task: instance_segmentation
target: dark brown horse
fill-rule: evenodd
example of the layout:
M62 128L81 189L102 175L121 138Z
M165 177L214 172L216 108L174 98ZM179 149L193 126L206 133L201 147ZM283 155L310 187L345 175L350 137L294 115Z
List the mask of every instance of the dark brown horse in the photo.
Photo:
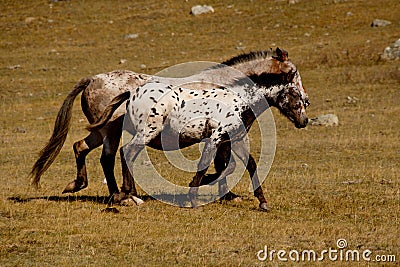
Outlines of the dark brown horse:
M81 103L82 109L89 122L92 123L99 119L105 108L115 96L123 92L133 90L142 85L153 76L144 74L140 74L126 70L99 74L88 78L84 78L75 85L73 90L69 93L58 113L52 135L46 145L41 151L38 159L33 166L31 172L31 182L34 186L38 186L41 176L51 165L59 153L65 141L69 130L73 104L77 95L82 92ZM104 127L96 131L92 131L87 137L74 143L73 148L75 154L77 171L76 179L67 185L62 193L76 192L87 187L88 183L85 161L87 154L93 149L103 145L103 148L100 161L106 178L110 196L119 191L114 174L115 157L117 153L122 132L122 125L126 108L122 105ZM292 80L300 90L302 98L307 106L309 103L306 91L302 84L300 75L296 67L288 57L288 53L278 48L274 51L266 51L252 52L234 57L222 63L239 71L254 81L257 85L268 86L277 82L289 73L295 73ZM136 195L135 186L121 154L123 177L131 178L123 180L132 182L122 184L121 191L128 194ZM227 166L223 156L217 156L215 164L217 172L220 172ZM201 74L209 80L219 76L214 73L216 69L211 68Z

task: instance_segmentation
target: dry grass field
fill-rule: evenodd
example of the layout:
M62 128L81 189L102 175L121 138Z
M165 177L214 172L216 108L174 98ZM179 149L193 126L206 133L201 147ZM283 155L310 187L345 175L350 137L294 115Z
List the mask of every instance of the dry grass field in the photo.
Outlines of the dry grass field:
M16 1L0 0L0 247L0 266L308 266L398 266L400 259L400 61L382 61L380 55L384 49L399 38L400 20L400 2L396 0L302 0L289 6L288 1L222 1L210 0L205 3L214 6L215 13L193 16L189 14L191 6L204 2L189 1L88 1L50 1L46 0ZM277 137L276 155L269 175L263 184L271 210L267 214L258 210L258 202L247 189L249 178L246 173L233 191L242 196L243 202L213 203L197 209L179 208L146 198L143 206L116 206L120 213L103 213L108 194L99 162L101 148L88 155L89 188L75 194L65 195L60 193L75 176L75 165L72 144L87 135L86 122L77 98L74 108L73 123L65 145L55 162L42 178L40 190L30 189L28 175L39 151L50 136L56 115L65 97L80 78L117 69L126 69L151 74L178 63L202 60L219 62L245 51L268 49L277 46L286 49L301 73L311 101L308 113L310 117L331 113L339 116L339 127L308 126L300 131L274 109ZM330 261L326 255L323 261L280 261L275 253L273 260L259 261L256 254L266 246L271 250L292 251L314 250L319 253L330 248L337 249L337 239L345 239L348 244L346 249L372 252L371 261ZM386 19L393 23L385 27L369 27L374 18ZM396 255L396 262L378 262L376 256ZM176 174L186 185L191 179L191 173L186 175ZM168 171L168 163L158 159L159 168ZM137 38L125 38L129 34L138 34ZM120 166L116 171L120 185Z

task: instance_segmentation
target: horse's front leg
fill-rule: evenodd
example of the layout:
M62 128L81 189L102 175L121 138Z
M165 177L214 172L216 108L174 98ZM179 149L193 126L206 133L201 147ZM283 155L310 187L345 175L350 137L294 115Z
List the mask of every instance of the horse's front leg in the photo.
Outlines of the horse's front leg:
M62 193L72 193L77 192L87 187L88 183L85 159L88 153L94 149L102 145L102 135L98 132L91 132L85 139L78 141L74 143L73 148L76 160L77 175L75 180L69 183L65 188Z
M201 185L201 181L204 175L207 171L212 161L214 156L217 149L217 145L216 142L215 142L210 139L209 138L206 142L204 147L202 153L198 166L196 174L193 178L192 182L188 185L192 188L189 189L189 198L193 207L196 208L195 207L199 206L197 198L199 186Z
M259 181L258 175L257 172L257 165L254 159L250 153L246 148L244 143L243 140L237 142L232 145L232 148L234 152L242 161L246 166L246 168L249 173L251 179L255 197L260 201L259 207L264 211L268 211L268 207L267 202L264 196L263 190Z

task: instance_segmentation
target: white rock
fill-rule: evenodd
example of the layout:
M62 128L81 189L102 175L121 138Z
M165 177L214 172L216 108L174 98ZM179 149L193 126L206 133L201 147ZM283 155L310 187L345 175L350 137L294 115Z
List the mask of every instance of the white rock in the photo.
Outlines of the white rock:
M400 57L400 39L396 40L391 46L386 47L381 57L383 58L381 59L392 60L399 59Z
M315 118L310 119L310 123L309 124L313 126L338 126L339 122L337 115L333 114L323 114L325 115L321 115Z
M371 27L383 27L391 24L391 22L386 20L380 19L374 19L372 23L371 22Z
M35 20L37 19L34 17L28 17L26 18L25 19L25 23L29 24L30 23L31 23Z
M7 66L7 70L8 69L12 70L21 68L21 65L17 64L19 65L15 65Z
M209 13L214 13L214 10L212 6L204 5L196 5L191 8L191 12L190 13L195 16L202 14Z
M137 33L133 34L127 34L123 37L126 39L135 39L139 37L139 34L135 34Z

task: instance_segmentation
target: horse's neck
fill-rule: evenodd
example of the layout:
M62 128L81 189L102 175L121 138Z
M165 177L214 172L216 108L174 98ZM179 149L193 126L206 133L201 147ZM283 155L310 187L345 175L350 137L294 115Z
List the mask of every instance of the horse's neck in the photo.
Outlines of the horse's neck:
M257 85L252 87L245 87L245 90L241 91L238 91L239 96L248 104L248 108L252 109L253 113L257 118L259 116L271 106L276 106L277 101L279 93L284 89L284 85L276 85L269 87L258 87Z

